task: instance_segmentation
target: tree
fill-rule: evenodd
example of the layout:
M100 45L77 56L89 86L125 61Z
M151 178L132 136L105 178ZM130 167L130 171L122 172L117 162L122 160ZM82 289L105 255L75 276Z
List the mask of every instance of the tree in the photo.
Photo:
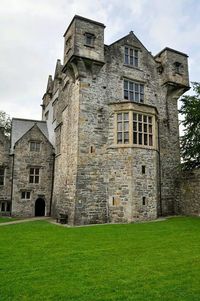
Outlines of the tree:
M183 135L180 139L181 145L181 154L183 161L183 166L187 169L191 169L200 166L200 83L192 82L192 87L195 94L191 96L192 95L184 95L181 99L182 104L179 112L183 115L184 119L181 123L184 126Z
M11 120L10 116L5 113L4 111L0 111L0 127L3 127L4 129L5 135L9 136L11 131Z

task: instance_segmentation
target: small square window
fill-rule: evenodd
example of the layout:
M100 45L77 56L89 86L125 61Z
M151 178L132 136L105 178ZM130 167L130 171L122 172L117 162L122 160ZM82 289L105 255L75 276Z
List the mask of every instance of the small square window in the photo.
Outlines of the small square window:
M30 151L32 151L39 152L40 150L40 142L31 141L30 144Z
M89 33L85 33L85 45L87 46L94 47L94 42L95 38L94 34Z

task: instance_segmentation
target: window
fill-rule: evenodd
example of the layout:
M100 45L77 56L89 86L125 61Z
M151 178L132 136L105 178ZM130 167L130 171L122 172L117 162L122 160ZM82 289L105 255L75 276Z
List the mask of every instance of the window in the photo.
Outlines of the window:
M129 80L125 80L124 78L124 99L130 100L131 101L143 103L144 101L144 85L139 83L134 82Z
M176 61L174 64L175 73L181 74L181 70L182 64L181 63Z
M153 146L153 135L152 120L152 116L149 116L137 113L133 113L133 144L149 146Z
M143 196L142 201L143 206L146 205L146 197L144 197Z
M40 142L32 141L30 143L30 151L34 151L39 152L40 150Z
M94 34L89 33L85 33L85 45L87 46L94 47L94 42L95 38Z
M5 168L4 167L0 167L0 186L3 186L4 184L5 170Z
M29 183L37 183L35 184L39 183L39 173L40 169L38 168L30 168L29 179Z
M21 194L21 199L30 199L30 191L22 191Z
M131 112L122 112L116 113L116 140L115 140L117 144L130 144L134 146L141 146L152 147L154 143L153 138L154 116L130 111ZM145 165L142 165L142 174L145 174L146 170L146 169Z
M129 113L127 112L123 113L118 113L117 116L117 143L120 144L128 144L129 142Z
M146 170L146 169L145 165L142 165L142 174L145 174Z
M131 66L138 67L138 50L136 49L131 48L126 46L125 48L124 59L124 63Z
M7 203L7 212L10 212L11 210L11 204L9 203Z

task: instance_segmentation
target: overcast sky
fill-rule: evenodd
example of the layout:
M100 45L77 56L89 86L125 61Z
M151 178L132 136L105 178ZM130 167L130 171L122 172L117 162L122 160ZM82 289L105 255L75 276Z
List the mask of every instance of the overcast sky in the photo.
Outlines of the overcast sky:
M132 30L145 46L154 55L167 46L189 54L190 81L200 81L200 1L194 0L100 0L0 0L0 110L6 111L12 117L35 119L41 119L41 110L40 106L46 87L48 75L54 74L57 57L63 60L63 34L72 18L76 14L101 22L106 25L105 34L105 44L109 44L127 34Z

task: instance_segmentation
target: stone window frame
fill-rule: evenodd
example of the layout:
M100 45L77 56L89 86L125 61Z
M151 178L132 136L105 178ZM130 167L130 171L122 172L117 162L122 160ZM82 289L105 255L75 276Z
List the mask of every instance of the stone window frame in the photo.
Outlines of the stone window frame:
M29 183L32 184L39 184L40 182L40 169L42 168L38 167L29 167Z
M22 190L21 193L21 200L30 200L31 198L31 191L29 190L30 191L24 190Z
M89 32L85 32L84 34L85 38L85 42L84 46L85 46L89 47L94 48L95 41L95 37L96 38L94 34Z
M125 45L124 48L124 65L133 67L138 68L139 66L139 49L136 48L131 46Z
M157 145L156 120L156 116L151 112L146 112L138 111L134 109L130 109L132 110L119 110L115 111L114 116L114 124L115 122L114 129L114 147L133 147L140 148L153 149L157 149ZM128 143L124 143L123 139L122 140L123 143L119 143L118 130L119 126L118 125L118 114L122 114L120 113L128 113L129 115L129 141ZM142 119L143 121L143 116L150 117L152 123L140 122L138 119L138 123L142 123L142 127L144 130L144 124L146 128L145 124L150 125L152 133L150 132L149 131L149 135L151 135L151 141L149 144L149 136L147 139L147 144L144 143L146 138L144 138L146 134L148 135L148 130L147 132L143 131L139 132L139 125L137 125L138 129L137 134L138 139L137 140L138 143L134 143L134 122L133 118L134 114L137 114L142 115ZM139 134L142 134L142 144L139 143Z
M140 103L144 103L144 97L145 95L144 90L145 86L143 82L140 82L136 81L126 78L124 78L123 81L123 96L124 100L128 100L132 102Z
M0 166L0 186L4 186L5 184L5 178L6 168L4 166Z
M33 152L40 152L41 150L41 142L40 141L32 140L29 142L30 146L30 151Z

